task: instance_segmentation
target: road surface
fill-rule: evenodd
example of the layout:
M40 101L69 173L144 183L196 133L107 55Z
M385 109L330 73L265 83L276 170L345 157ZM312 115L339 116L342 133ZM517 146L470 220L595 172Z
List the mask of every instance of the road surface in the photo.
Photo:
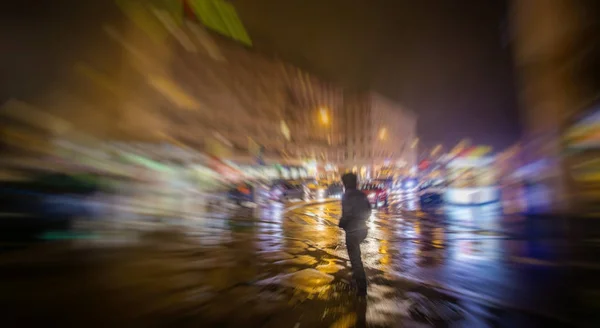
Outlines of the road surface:
M362 248L370 284L367 303L357 302L349 284L349 266L342 232L336 226L341 210L338 202L288 208L274 205L257 211L255 217L241 212L229 218L201 218L176 220L154 228L125 231L99 231L96 238L55 242L0 254L0 296L3 321L10 326L37 326L51 323L55 326L201 327L349 327L366 324L371 327L503 327L568 326L568 288L559 288L567 277L561 267L528 262L529 243L498 231L498 220L505 220L493 209L479 209L474 218L464 212L444 215L428 215L413 210L406 200L394 201L387 209L374 210L369 221L369 235Z

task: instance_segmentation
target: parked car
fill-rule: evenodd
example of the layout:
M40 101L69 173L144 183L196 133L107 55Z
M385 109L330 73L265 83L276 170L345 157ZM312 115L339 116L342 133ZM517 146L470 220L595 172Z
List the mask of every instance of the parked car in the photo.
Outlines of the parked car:
M443 197L445 190L445 185L443 181L437 180L433 181L429 180L422 183L419 187L419 202L421 209L434 209L444 204Z
M362 184L361 189L367 196L373 208L378 208L381 206L388 206L388 198L389 194L388 189L383 183L375 183L371 182L371 183Z
M318 181L314 179L310 179L305 181L304 185L305 199L320 199L325 198L325 187L322 182L318 182Z
M300 181L292 180L284 180L275 183L272 188L270 194L270 199L275 201L284 202L295 200L302 200L306 197L304 185Z
M344 192L344 188L341 182L332 182L327 185L326 192L326 198L341 198Z
M89 200L94 194L100 190L99 183L86 177L63 174L49 173L40 173L25 181L6 182L0 183L0 202L2 214L2 220L0 220L0 242L23 242L39 240L43 233L50 231L66 231L71 229L71 225L75 219L94 217L94 207Z
M233 202L239 206L245 206L249 204L254 202L254 187L250 183L246 182L240 182L235 185L229 190L228 195L229 200Z
M344 192L343 185L339 182L334 182L322 180L318 181L313 180L309 180L305 187L305 199L323 200L329 198L341 198Z

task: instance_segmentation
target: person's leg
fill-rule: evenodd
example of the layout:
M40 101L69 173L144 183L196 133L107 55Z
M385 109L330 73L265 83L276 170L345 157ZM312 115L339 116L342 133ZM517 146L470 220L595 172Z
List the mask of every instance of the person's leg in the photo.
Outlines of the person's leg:
M361 257L360 243L365 239L367 233L359 232L346 233L346 242L348 254L351 262L353 279L354 279L357 285L359 295L366 295L367 287L366 275L364 269Z

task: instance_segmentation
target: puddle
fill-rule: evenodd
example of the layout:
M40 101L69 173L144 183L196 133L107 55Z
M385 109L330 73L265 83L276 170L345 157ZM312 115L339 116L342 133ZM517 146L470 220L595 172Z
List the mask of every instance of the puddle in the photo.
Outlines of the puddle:
M334 280L333 276L314 269L305 269L293 273L275 276L258 282L259 285L268 285L272 284L301 289L304 290L310 290L313 288L325 286L329 284Z
M300 256L293 258L283 260L275 262L275 264L286 265L313 265L318 262L317 261L314 257L307 255L300 255Z
M317 270L324 273L331 274L338 272L344 269L345 269L345 267L341 265L331 262L327 263L329 264L320 265L316 267Z

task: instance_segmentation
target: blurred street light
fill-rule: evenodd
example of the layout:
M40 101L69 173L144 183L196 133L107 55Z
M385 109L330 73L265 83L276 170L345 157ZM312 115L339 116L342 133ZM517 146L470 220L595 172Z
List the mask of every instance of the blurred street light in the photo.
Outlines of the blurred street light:
M439 144L437 145L433 148L431 152L431 156L435 156L440 150L441 152L442 146L443 145Z
M415 138L412 143L411 145L411 149L413 149L417 146L419 142L419 138Z
M320 107L319 113L320 121L322 125L329 125L330 121L328 109L324 107L322 107L321 109Z
M387 130L387 129L388 128L384 127L379 130L379 139L383 141L387 140L387 134L388 136Z
M280 128L282 133L288 142L289 141L291 140L291 136L289 128L284 120L281 120L280 124Z

